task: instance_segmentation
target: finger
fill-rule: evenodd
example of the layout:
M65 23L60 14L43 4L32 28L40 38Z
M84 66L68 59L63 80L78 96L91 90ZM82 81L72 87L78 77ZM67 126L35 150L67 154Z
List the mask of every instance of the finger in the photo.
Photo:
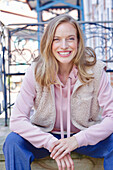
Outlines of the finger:
M67 156L70 162L71 166L71 170L74 170L74 163L69 153Z
M66 155L64 158L67 169L67 170L71 170L71 164L69 159Z
M70 152L68 149L65 149L64 152L60 153L59 159L61 159L65 156ZM55 157L55 156L54 155L54 157Z
M56 146L55 146L51 153L50 157L54 157L54 155L56 155L58 151L58 156L59 154L59 149L63 146L60 144ZM53 158L53 159L57 159L55 158L57 157Z
M53 159L55 159L61 155L66 149L66 147L64 145L63 147L60 145L57 151L53 154L52 153ZM62 158L63 158L63 157L62 156Z
M61 163L59 159L56 159L57 167L58 165L58 170L62 170L62 168Z
M49 150L51 152L52 152L54 148L58 145L59 145L60 142L58 141L60 140L53 142Z
M60 160L62 168L62 170L65 170L66 166L64 159L64 158Z

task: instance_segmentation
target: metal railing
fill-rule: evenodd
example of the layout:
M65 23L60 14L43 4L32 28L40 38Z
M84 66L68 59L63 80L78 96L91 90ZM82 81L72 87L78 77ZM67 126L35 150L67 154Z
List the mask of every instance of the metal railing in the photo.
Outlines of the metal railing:
M38 36L42 37L41 36L47 23L40 23L36 24L19 24L9 25L6 27L2 26L2 30L3 32L1 35L1 39L2 39L1 43L2 51L1 55L2 63L2 68L1 79L3 83L4 87L3 94L4 105L1 110L0 114L4 112L5 112L5 124L7 127L7 119L8 115L10 116L11 112L11 108L13 105L15 101L15 99L19 91L22 80L24 75L27 68L31 63L38 55L39 54L38 45L40 42L36 41L39 40ZM86 46L89 46L95 49L96 54L98 59L102 60L102 61L106 62L107 68L107 72L112 75L113 69L113 21L106 21L104 22L79 22L84 34L84 39ZM41 32L37 32L38 29Z

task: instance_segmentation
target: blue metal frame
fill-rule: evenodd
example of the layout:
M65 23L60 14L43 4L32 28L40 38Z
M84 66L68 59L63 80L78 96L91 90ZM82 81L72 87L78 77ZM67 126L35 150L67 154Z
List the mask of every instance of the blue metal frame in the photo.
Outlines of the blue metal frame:
M73 7L71 8L82 10L82 7L80 6L71 4L66 2L62 0L63 1L58 1L56 0L56 1L45 5L41 7L40 6L37 12L50 8L55 5L59 3L62 3L66 5L66 8ZM62 8L62 7L61 6L61 8Z
M81 17L82 15L81 20L84 21L84 7L83 0L81 0Z
M50 8L58 8L60 7L55 7L53 6L59 3L63 3L62 4L66 5L65 8L70 8L77 9L81 11L81 20L84 21L84 9L83 0L81 0L81 6L77 5L74 5L65 1L66 0L54 0L54 2L51 2L40 7L40 0L37 0L37 7L36 5L37 17L38 23L41 22L41 17L40 19L41 13L42 10L46 10ZM38 48L40 51L40 26L38 26L38 31L37 29L38 37L37 36L38 39ZM64 8L64 5L63 7L61 6L60 8Z
M83 0L81 0L81 6L77 5L74 5L65 1L66 0L54 0L54 2L50 2L49 4L46 4L40 7L39 0L37 0L37 8L36 6L37 15L40 11L45 10L46 10L52 7L53 8L58 8L60 7L55 7L53 6L59 3L65 4L66 6L66 8L70 8L77 9L81 11L81 20L84 21L84 9ZM61 8L65 8L63 7L61 6Z
M40 21L40 15L41 11L39 11L40 6L39 1L40 0L37 0L36 12L37 10L38 12L37 11L37 16L38 24ZM40 26L38 26L38 31L37 29L38 38L37 36L38 42L38 48L40 51Z

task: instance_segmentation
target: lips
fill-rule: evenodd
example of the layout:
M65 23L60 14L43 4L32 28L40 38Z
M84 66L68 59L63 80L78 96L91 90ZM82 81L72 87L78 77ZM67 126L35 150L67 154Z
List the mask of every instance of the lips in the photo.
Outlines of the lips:
M71 51L61 51L57 53L62 57L68 57L71 53Z

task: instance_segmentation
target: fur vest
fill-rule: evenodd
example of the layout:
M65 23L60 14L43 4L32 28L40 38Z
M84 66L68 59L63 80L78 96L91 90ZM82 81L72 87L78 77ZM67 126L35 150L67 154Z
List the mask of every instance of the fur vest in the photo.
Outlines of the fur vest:
M97 98L98 98L98 93L102 72L102 71L105 67L104 63L100 61L97 61L95 65L87 71L94 74L94 79L87 83L83 83L78 79L74 87L73 92L71 96L71 102L70 100L71 105L71 109L70 114L71 120L74 126L81 130L90 127L90 126L100 122L101 120L101 116L102 110L99 106ZM36 85L36 90L37 94L34 105L34 113L31 118L31 123L36 125L41 128L44 132L49 132L53 130L55 122L56 116L55 102L54 85L51 85L50 90L46 87L41 87L37 82ZM34 67L35 69L35 65L34 63Z

